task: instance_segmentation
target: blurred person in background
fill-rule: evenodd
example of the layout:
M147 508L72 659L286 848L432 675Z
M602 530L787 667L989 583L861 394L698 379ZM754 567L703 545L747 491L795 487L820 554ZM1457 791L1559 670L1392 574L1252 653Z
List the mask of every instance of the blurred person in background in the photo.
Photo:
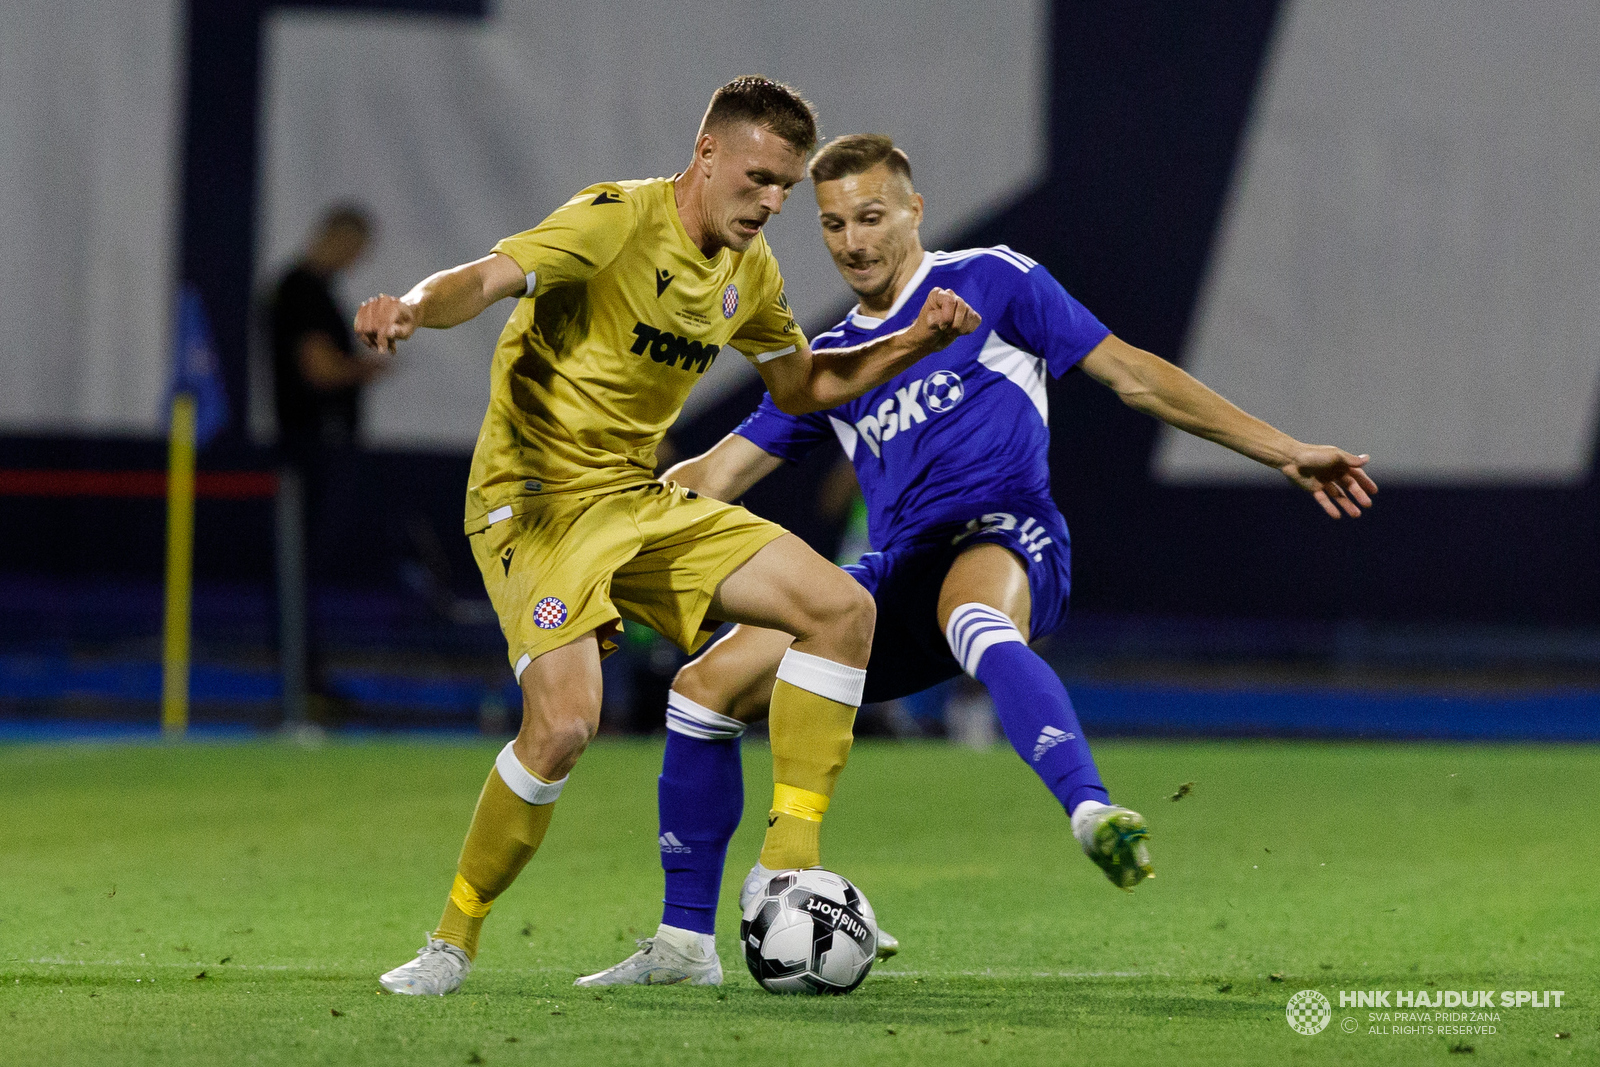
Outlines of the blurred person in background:
M374 231L370 216L359 207L344 204L327 210L302 256L284 274L269 297L269 318L274 374L274 394L280 446L288 463L309 475L328 451L355 446L359 436L362 388L389 369L391 356L364 348L357 350L347 314L339 305L333 291L334 279L364 256Z
M389 370L393 357L356 344L350 325L351 317L339 304L333 291L338 276L361 259L370 245L375 226L369 214L358 205L335 205L325 212L301 256L287 269L269 295L266 313L271 347L279 447L287 473L297 477L301 490L300 524L308 575L325 575L336 539L357 519L354 510L337 507L359 479L362 388ZM326 720L332 712L321 647L314 626L308 628L307 665L313 717Z

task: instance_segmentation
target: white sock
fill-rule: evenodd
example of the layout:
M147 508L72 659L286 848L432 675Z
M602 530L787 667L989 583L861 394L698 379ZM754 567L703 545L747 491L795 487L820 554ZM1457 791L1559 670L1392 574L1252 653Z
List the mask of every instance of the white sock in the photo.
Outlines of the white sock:
M1097 813L1114 806L1093 800L1084 800L1079 803L1070 816L1071 831L1080 844L1087 848L1091 844L1090 825L1093 818Z
M716 955L715 934L704 934L664 924L659 925L655 936L687 957L694 960L708 960Z

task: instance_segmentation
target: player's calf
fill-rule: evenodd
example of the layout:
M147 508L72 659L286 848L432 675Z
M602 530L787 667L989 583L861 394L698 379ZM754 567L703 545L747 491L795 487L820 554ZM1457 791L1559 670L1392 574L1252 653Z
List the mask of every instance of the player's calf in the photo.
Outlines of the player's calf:
M1145 822L1140 814L1111 805L1066 690L1052 669L1029 648L1011 617L989 605L971 601L955 607L949 615L945 632L953 654L965 671L988 688L1004 731L1020 757L1033 769L1070 815L1073 833L1085 851L1115 885L1128 890L1151 874Z
M593 735L599 716L600 682L598 644L593 633L532 660L518 673L524 696L524 722L517 738L500 751L480 793L439 925L414 961L386 973L379 981L392 992L445 994L457 988L475 959L482 926L496 898L508 888L541 845L569 771Z
M792 634L795 640L778 665L769 718L774 770L774 796L761 862L771 868L810 867L820 863L820 824L851 746L853 722L864 687L876 609L871 596L851 578L790 535L766 545L720 587L712 608L718 617Z
M704 937L707 950L714 949L715 918L727 848L741 818L744 800L739 740L744 730L743 724L703 706L674 690L669 694L667 716L668 736L658 783L659 845L665 885L662 920L657 937L670 943L681 934L685 938Z

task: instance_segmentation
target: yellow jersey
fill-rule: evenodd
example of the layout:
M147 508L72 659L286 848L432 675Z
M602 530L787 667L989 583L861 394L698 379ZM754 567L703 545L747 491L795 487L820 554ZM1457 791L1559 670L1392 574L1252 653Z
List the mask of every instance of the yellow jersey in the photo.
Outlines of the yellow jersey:
M677 417L689 392L714 360L738 353L755 363L790 353L806 341L787 304L778 265L762 234L742 254L725 247L709 259L690 241L676 208L673 178L595 184L578 194L533 229L501 241L493 249L512 258L527 276L527 288L500 335L493 363L490 401L475 448L466 503L467 533L520 511L539 495L620 489L654 480L657 444Z

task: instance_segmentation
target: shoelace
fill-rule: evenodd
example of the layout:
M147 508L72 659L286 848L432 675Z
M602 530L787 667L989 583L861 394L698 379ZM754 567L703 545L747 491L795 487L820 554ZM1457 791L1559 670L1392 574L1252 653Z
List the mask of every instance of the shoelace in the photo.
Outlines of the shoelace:
M432 964L431 970L435 970L445 967L452 969L459 967L459 962L448 949L448 943L431 941L417 951L417 958ZM435 948L436 943L441 947ZM429 959L430 955L436 958Z

